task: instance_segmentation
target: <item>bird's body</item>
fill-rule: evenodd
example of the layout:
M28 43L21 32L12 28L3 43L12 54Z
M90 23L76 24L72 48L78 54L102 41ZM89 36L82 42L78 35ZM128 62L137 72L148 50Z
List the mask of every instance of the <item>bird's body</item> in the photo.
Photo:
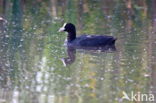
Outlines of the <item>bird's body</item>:
M116 38L112 37L114 36L99 35L90 35L92 34L88 35L83 35L76 37L76 29L74 25L70 23L66 23L68 24L64 24L62 28L61 27L59 31L64 31L68 32L67 40L66 43L68 46L77 47L84 47L82 48L87 47L100 47L109 46L113 46L115 44Z
M72 41L68 42L67 41L67 45L75 46L80 47L78 46L83 47L96 47L100 46L113 45L114 44L116 39L111 36L107 36L95 35L81 35L83 36L76 37L76 39Z

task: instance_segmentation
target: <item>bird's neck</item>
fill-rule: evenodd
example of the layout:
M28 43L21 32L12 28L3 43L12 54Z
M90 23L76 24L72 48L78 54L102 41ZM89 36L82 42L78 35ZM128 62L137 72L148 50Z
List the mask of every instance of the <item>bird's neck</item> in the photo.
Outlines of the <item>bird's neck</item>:
M76 31L70 31L72 32L68 32L67 41L70 42L72 42L75 38L76 40Z

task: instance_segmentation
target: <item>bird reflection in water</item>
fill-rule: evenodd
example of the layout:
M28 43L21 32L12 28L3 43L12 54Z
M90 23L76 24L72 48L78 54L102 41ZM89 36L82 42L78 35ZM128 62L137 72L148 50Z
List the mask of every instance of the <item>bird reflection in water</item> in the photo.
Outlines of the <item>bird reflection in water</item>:
M76 48L71 46L68 46L67 49L67 53L68 57L64 58L61 59L62 62L64 66L67 66L72 64L72 62L73 64L76 58L76 51L77 49L80 50L80 49L84 51L89 51L91 53L95 53L104 52L109 53L107 52L111 53L109 52L115 52L116 50L116 49L115 45L108 46L107 44L107 46L99 47L76 47Z

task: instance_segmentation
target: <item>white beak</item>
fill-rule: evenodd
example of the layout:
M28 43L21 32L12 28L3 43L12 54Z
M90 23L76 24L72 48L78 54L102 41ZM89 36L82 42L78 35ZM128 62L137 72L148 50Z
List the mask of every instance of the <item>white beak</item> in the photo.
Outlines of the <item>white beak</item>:
M5 21L3 22L7 23L7 20L1 17L0 16L0 21Z
M62 32L66 29L64 27L61 27L58 32Z
M64 66L66 67L67 65L65 62L64 58L61 59L61 60Z
M65 24L60 28L58 32L63 32L65 29L65 27L67 23L63 23Z

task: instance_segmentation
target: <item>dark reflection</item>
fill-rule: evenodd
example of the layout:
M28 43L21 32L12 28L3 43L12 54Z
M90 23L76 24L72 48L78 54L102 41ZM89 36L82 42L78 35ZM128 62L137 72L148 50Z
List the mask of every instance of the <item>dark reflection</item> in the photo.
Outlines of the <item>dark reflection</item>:
M64 58L61 59L65 67L66 66L71 64L75 61L76 55L75 57L76 53L76 49L72 47L67 47L67 53L68 57Z
M105 52L112 52L116 51L116 49L115 45L110 45L112 46L106 45L108 46L96 47L79 47L77 48L69 46L67 48L67 53L68 57L60 59L62 60L60 61L62 61L64 66L71 65L73 62L74 64L74 62L76 58L76 49L80 49L83 50L91 52L90 53Z

